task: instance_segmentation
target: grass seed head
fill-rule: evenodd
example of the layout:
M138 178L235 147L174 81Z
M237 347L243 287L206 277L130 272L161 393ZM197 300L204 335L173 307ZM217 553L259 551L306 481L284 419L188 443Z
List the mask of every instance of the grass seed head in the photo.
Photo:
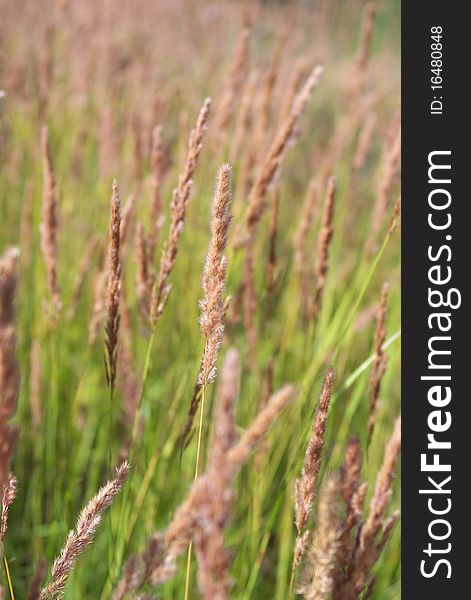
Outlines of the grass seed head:
M105 326L105 347L106 351L105 360L107 382L110 390L114 390L116 382L116 373L120 317L119 310L121 287L120 237L121 213L119 190L115 180L112 187L111 207L109 229L108 266L106 300L106 308L107 318Z

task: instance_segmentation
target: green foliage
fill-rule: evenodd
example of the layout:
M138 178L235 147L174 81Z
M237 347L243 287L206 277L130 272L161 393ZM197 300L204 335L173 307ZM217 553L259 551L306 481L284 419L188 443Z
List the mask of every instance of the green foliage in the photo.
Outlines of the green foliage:
M393 422L400 410L400 347L399 235L386 230L394 196L372 253L365 250L384 152L384 138L399 95L378 65L392 65L391 50L379 38L370 81L386 96L377 106L378 124L365 165L356 173L351 168L358 128L334 167L338 187L333 238L322 314L316 322L303 319L299 282L293 267L293 244L307 183L348 108L348 99L338 93L345 64L353 60L355 32L348 32L350 43L344 54L327 60L325 77L300 125L300 140L288 153L280 176L281 192L275 292L271 310L267 312L265 290L268 218L260 224L256 246L257 321L258 335L255 363L248 359L245 329L240 320L226 329L224 348L235 345L242 357L241 387L236 419L242 431L256 413L268 361L275 359L274 388L291 381L297 389L295 400L269 433L266 453L253 458L237 477L235 510L225 538L232 553L232 598L287 598L295 532L293 525L293 482L300 470L323 375L331 362L336 370L333 404L329 418L323 472L339 469L349 435L359 435L364 453L363 475L371 490ZM19 482L19 494L11 510L6 548L17 597L22 599L37 562L45 556L51 564L83 504L98 490L125 449L131 431L123 425L123 392L119 385L111 407L103 368L103 330L92 347L87 343L94 281L100 263L99 249L106 247L111 182L99 169L99 115L102 98L99 85L83 105L67 99L66 63L61 62L61 38L59 34L55 46L57 92L47 115L60 193L59 280L64 311L56 325L48 318L45 270L39 243L42 180L35 98L29 93L26 100L9 93L2 118L3 144L0 183L0 248L19 244L22 252L18 295L18 358L23 376L16 420L21 432L12 468ZM132 472L125 491L116 499L93 544L80 559L67 588L66 599L107 598L126 558L140 548L153 531L164 529L193 480L196 448L195 436L179 462L177 439L186 417L203 346L198 320L201 270L207 246L209 211L216 171L230 148L219 149L210 129L196 173L193 195L173 274L170 299L152 343L137 314L135 288L135 256L133 243L124 264L126 294L133 322L132 370L141 381L148 350L149 369L141 405L142 431L131 451ZM171 165L164 184L165 236L168 225L168 200L176 183L189 128L206 92L219 94L222 73L227 72L237 30L233 25L222 58L224 65L213 79L204 79L194 58L196 86L165 108L164 135L171 151ZM392 284L388 315L388 366L382 389L378 422L371 444L367 448L368 380L373 352L374 318L359 329L357 316L378 302L383 281ZM131 175L133 132L126 128L115 171L124 203L129 193L138 193L138 218L148 227L149 167L144 159L142 186ZM397 529L377 566L376 599L399 598L400 537ZM100 240L72 320L66 319L75 274L91 235ZM41 423L32 426L31 348L35 339L40 345L41 381ZM227 291L234 303L243 271L242 256L230 241ZM234 234L246 204L242 186L244 155L234 163ZM183 597L185 566L182 559L178 575L160 590L162 599ZM123 89L113 109L123 124L132 111L133 90ZM202 450L210 440L215 384L208 390ZM87 133L79 171L74 166L77 139L85 123ZM314 265L318 220L308 239L309 259ZM24 203L31 194L30 234L26 240ZM381 35L392 38L388 18L380 14ZM332 57L336 37L321 47L325 57ZM301 43L309 55L318 54L311 41ZM182 134L178 113L187 115ZM255 27L253 43L257 55L258 33ZM270 126L270 138L277 127L276 116ZM392 69L397 80L398 56ZM347 32L338 34L339 45Z

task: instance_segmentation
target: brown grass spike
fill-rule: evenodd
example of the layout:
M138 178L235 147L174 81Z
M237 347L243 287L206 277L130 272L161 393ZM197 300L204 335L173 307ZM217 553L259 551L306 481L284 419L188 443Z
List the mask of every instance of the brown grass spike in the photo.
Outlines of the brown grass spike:
M11 473L3 489L2 506L0 521L0 549L6 534L8 525L8 515L9 509L15 499L17 491L17 481L15 477Z
M17 435L17 429L9 422L15 412L20 383L20 376L19 369L15 354L16 344L16 330L14 301L17 283L17 267L19 252L17 248L9 248L0 259L0 491L4 488L9 476L9 464L13 451Z
M328 270L329 250L334 231L333 224L336 186L335 177L330 177L327 184L326 198L324 208L321 228L319 233L315 266L316 284L315 294L310 312L312 317L317 317L321 311L323 298Z
M333 575L339 536L338 500L338 480L332 476L323 483L320 492L316 518L316 526L306 554L305 565L297 591L307 600L328 600L331 596L334 581Z
M108 274L106 298L106 304L107 318L105 326L105 345L106 353L105 357L106 375L108 385L111 391L115 389L119 325L120 321L119 306L121 287L120 240L120 227L121 219L119 190L115 180L112 187L111 207L109 229L108 270Z
M277 172L281 163L283 156L294 131L295 126L304 110L313 90L317 85L323 70L322 66L316 66L313 70L300 91L294 99L288 116L281 124L279 129L270 147L254 182L249 195L249 203L245 213L245 222L248 231L251 231L259 221L265 209L265 200L266 192Z
M88 502L78 517L76 528L70 532L60 554L54 562L51 573L52 577L51 582L41 591L40 600L54 600L62 597L70 574L77 560L87 546L93 542L94 535L102 517L102 513L110 506L114 498L123 487L129 474L130 466L125 460L116 471L116 476L100 489L98 493Z
M203 270L202 283L203 297L200 303L200 325L205 341L205 345L187 420L181 434L182 449L186 446L196 412L200 403L201 397L200 390L213 382L216 376L216 365L218 354L224 335L225 304L223 295L226 277L227 260L224 254L227 243L227 237L231 219L231 165L225 164L218 171L211 211L211 236Z
M370 385L371 389L369 402L370 414L368 422L368 436L371 440L377 419L381 383L385 373L388 359L382 347L386 339L386 325L388 294L389 287L386 282L382 287L380 305L378 310L374 341L374 349L375 353L370 378Z
M48 288L53 302L54 316L57 317L61 309L61 303L57 278L57 263L58 257L57 240L59 223L58 222L58 196L57 185L49 139L48 127L43 126L41 130L41 148L43 164L43 182L42 215L40 228L41 240L41 250L46 264Z
M150 319L153 329L160 318L168 300L171 288L168 281L175 264L178 251L178 244L183 228L188 204L192 187L192 180L202 148L202 143L210 110L211 100L207 97L199 114L196 125L190 135L187 155L183 171L179 178L177 186L173 193L170 209L171 213L171 221L168 237L163 247L158 278L153 287L150 312Z
M200 303L201 314L200 319L200 325L205 341L205 348L197 381L198 386L205 386L214 381L216 373L216 363L218 351L222 342L224 331L224 290L227 266L227 260L224 255L227 243L228 230L232 219L231 212L231 165L225 164L218 171L215 191L211 211L211 236L204 266L202 281L203 297Z

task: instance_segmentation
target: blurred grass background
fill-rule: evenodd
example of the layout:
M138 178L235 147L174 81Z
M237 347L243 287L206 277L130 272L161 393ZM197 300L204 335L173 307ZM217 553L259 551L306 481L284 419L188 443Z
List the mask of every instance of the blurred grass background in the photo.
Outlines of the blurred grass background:
M16 419L21 431L13 466L20 490L11 512L9 533L5 544L18 598L25 597L27 583L39 560L56 556L83 503L94 494L109 473L108 393L104 376L102 333L94 344L87 342L94 283L106 243L111 178L117 177L124 203L129 194L137 196L136 220L148 225L149 182L148 139L153 126L161 123L170 161L162 196L168 225L168 205L184 156L189 131L205 96L210 94L216 114L242 25L251 23L250 70L266 76L278 47L282 47L270 109L268 141L275 133L285 89L297 57L325 65L325 74L308 107L280 172L280 206L275 295L271 313L264 309L268 216L258 229L256 275L258 296L256 365L248 359L246 332L241 318L227 327L223 351L234 344L243 358L237 421L243 428L256 413L265 370L274 357L276 386L291 381L297 388L296 400L269 434L269 450L261 459L253 458L237 479L235 515L228 529L227 544L233 553L232 598L287 598L293 546L293 482L300 469L323 375L331 361L336 371L335 400L330 414L323 471L338 469L350 434L358 434L365 452L364 474L370 493L400 402L400 328L399 235L387 236L387 219L381 226L372 253L365 252L379 180L388 146L388 129L399 104L399 2L378 2L365 93L377 95L372 108L377 123L364 166L354 173L351 165L364 117L356 120L343 150L330 166L337 179L335 226L323 310L317 323L303 320L299 282L293 268L294 240L309 179L316 177L328 147L346 117L354 112L350 88L359 38L363 3L358 0L323 2L138 1L61 3L2 0L1 71L0 88L5 90L0 123L0 248L19 244L22 253L18 302L18 353L23 378ZM115 577L124 561L155 530L164 528L192 482L196 448L193 440L180 463L173 447L186 416L203 344L198 324L201 270L208 242L209 209L217 166L229 158L240 97L224 139L210 126L196 174L192 199L172 281L171 299L157 330L143 405L144 425L128 488L111 509L119 539L111 540L109 518L73 573L66 599L109 598L110 548ZM48 123L60 193L59 280L65 315L71 299L74 278L90 237L97 236L97 246L74 318L52 325L44 305L48 298L44 263L39 250L42 180L39 134L41 123ZM367 451L368 382L375 320L367 317L387 280L391 285L388 319L388 367L382 389L379 419L372 442ZM135 290L135 259L132 237L124 268L133 329L131 370L141 377L148 336L137 316ZM400 598L400 532L397 528L376 569L377 583L374 599ZM234 161L234 234L247 201L243 183L252 132L248 131ZM41 419L32 425L31 357L33 343L39 344ZM243 270L241 257L230 244L227 292L235 298ZM117 459L127 435L120 419L124 392L117 392L115 409L116 435L111 444ZM162 598L182 598L185 568L159 592ZM309 236L310 259L314 265L319 218ZM205 440L211 428L211 409L205 417ZM399 190L396 179L388 217ZM136 148L136 131L142 136L140 155ZM211 408L215 386L207 394Z

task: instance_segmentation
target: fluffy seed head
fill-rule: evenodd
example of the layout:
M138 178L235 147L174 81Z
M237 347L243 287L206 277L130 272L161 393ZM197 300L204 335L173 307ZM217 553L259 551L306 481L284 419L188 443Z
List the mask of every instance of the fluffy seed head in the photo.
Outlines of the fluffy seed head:
M2 510L0 520L0 549L3 540L7 531L7 525L8 515L9 509L13 502L16 496L17 490L17 481L15 477L11 473L3 489Z
M329 250L334 231L333 225L335 198L336 183L334 177L330 177L327 184L327 188L321 228L318 239L315 268L316 280L316 287L311 316L318 316L321 310L329 264Z
M215 380L217 354L223 339L225 310L224 309L224 289L226 276L227 260L224 255L229 227L231 222L231 167L226 163L219 170L217 176L216 187L211 210L211 237L204 267L202 280L203 298L200 303L201 314L200 319L200 325L205 341L205 348L197 383L200 387L207 385Z
M370 411L370 415L368 423L368 436L371 438L376 423L378 410L381 383L385 373L387 365L387 356L382 347L386 339L386 323L388 295L389 286L386 282L382 287L380 304L377 316L376 328L374 338L374 347L375 353L370 378L370 387L371 389L369 403Z
M17 267L19 252L17 248L9 248L0 259L0 491L8 481L9 463L17 436L17 430L9 422L15 412L20 383L20 377L18 365L15 354L16 342L16 332L14 300L17 282Z
M324 439L327 420L334 377L334 372L332 368L329 368L324 378L315 418L313 423L311 437L306 450L301 476L295 483L295 523L299 535L301 535L307 524L310 515L321 464L322 453L324 445Z
M323 485L320 492L315 529L306 556L306 562L298 590L306 600L326 600L330 598L334 582L333 577L339 534L338 507L338 482L335 477L330 477Z
M105 326L105 346L106 352L105 356L106 376L108 385L112 391L115 387L118 344L118 336L120 319L119 310L119 306L121 287L120 242L120 233L121 215L119 189L116 181L113 181L111 203L111 208L109 230L108 265L108 275L106 301L107 320Z

